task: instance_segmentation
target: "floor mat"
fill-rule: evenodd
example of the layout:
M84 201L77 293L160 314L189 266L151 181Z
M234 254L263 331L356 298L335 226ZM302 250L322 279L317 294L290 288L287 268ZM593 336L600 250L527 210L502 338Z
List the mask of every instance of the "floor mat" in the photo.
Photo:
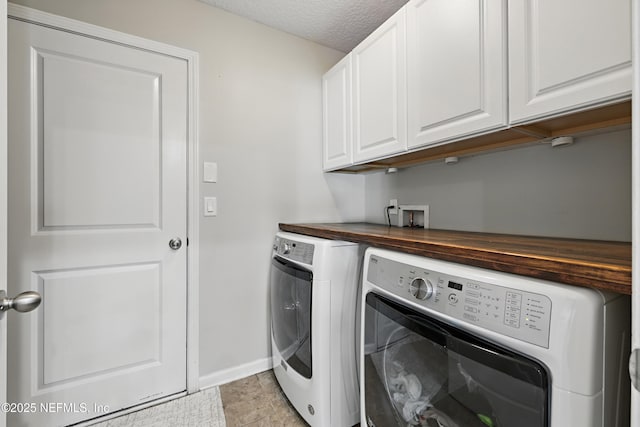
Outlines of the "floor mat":
M146 427L165 427L191 426L214 427L226 427L226 423L221 400L219 387L212 387L196 393L125 415L92 425L92 427L123 427L127 426Z

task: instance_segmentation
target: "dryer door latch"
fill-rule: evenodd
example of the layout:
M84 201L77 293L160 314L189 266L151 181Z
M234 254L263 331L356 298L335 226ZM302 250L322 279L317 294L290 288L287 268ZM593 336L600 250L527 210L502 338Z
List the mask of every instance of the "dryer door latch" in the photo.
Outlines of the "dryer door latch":
M630 356L629 363L629 372L632 384L635 389L640 392L640 348L635 348L632 352Z

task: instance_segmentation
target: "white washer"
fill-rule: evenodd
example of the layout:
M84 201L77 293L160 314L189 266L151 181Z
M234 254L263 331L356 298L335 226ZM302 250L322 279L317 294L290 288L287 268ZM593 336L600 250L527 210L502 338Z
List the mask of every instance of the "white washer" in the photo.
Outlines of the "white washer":
M363 251L360 245L348 242L322 239L283 232L278 232L275 238L270 276L271 328L272 355L275 376L287 397L303 418L312 426L347 427L359 423L359 400L357 371L356 308Z
M362 296L361 373L361 426L382 427L416 425L447 427L621 427L629 425L629 383L626 362L629 352L630 330L630 299L626 296L573 286L565 285L411 255L376 249L368 249L364 261Z

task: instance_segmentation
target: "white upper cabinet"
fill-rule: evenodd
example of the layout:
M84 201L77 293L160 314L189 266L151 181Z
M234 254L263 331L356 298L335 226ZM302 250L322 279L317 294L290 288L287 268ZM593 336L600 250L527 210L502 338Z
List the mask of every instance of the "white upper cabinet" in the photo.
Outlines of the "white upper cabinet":
M631 47L630 0L518 0L509 2L509 67L510 89L510 121L515 124L549 117L631 97Z
M354 162L360 162L383 157L403 151L407 149L406 104L406 89L405 8L402 8L356 47L351 53L353 72L353 132Z
M628 100L631 96L631 0L411 0L355 48L350 54L323 77L324 119L324 170L331 170L360 165L413 150L450 143L484 135L499 130L521 126ZM577 114L579 120L592 121L588 116Z
M487 132L507 126L506 0L411 0L407 6L408 123L408 148L414 148Z
M351 55L347 55L323 76L322 82L323 98L323 169L328 171L351 165L352 161L352 131L351 82Z

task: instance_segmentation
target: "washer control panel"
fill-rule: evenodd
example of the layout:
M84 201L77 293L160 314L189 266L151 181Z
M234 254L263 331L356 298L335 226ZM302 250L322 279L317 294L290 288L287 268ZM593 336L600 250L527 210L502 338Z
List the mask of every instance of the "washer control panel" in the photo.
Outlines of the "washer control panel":
M433 284L428 280L426 280L420 277L415 277L411 282L409 286L409 290L412 295L417 299L422 300L426 300L433 296Z
M293 260L308 265L312 265L314 252L314 245L308 243L300 242L289 239L279 237L275 237L273 248L274 253L284 258Z
M549 332L551 316L551 300L544 295L444 273L426 269L372 255L369 259L367 281L402 298L451 317L514 338L546 348L549 346Z

